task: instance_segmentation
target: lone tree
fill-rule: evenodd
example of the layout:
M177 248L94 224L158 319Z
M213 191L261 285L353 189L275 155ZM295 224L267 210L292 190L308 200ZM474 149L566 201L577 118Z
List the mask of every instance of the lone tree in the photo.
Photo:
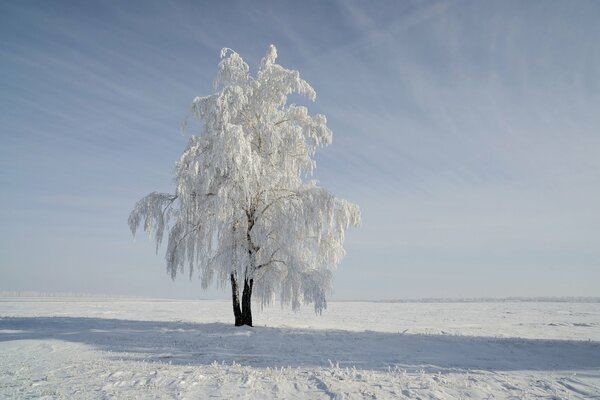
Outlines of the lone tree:
M167 269L173 279L188 266L190 279L197 268L204 290L216 279L220 288L231 283L235 326L252 325L251 301L253 294L265 307L279 294L281 304L290 304L295 311L300 305L314 303L315 312L320 313L326 306L326 293L331 289L332 271L344 255L343 243L345 230L360 223L359 206L335 197L309 178L315 167L314 154L317 147L331 144L332 134L323 115L309 115L307 108L287 103L287 97L292 93L303 95L314 101L317 95L308 83L300 78L298 71L286 69L276 63L276 48L271 45L261 62L256 77L250 75L248 66L238 54L229 49L222 49L216 82L217 93L206 97L196 97L193 101L190 115L203 123L202 134L191 136L187 147L176 165L176 194L151 193L136 204L129 217L129 225L134 235L140 225L155 239L158 252L165 230L169 231L166 253ZM243 287L240 307L239 286Z

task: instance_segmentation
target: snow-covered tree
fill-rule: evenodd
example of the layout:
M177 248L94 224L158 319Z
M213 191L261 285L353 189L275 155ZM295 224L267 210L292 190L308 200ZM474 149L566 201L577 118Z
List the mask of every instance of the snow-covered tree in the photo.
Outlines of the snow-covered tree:
M261 62L255 78L249 74L249 67L237 53L229 49L222 49L215 86L218 93L193 99L190 116L201 121L203 128L201 134L191 136L187 147L176 165L176 188L174 194L152 193L140 200L129 216L129 225L134 235L140 224L155 240L158 249L167 230L168 242L166 250L167 269L173 279L188 266L190 278L196 270L205 289L216 279L220 287L231 284L235 325L252 325L251 300L253 294L264 307L278 295L281 302L297 310L300 305L313 303L318 314L326 307L326 293L331 289L332 271L344 255L343 242L346 228L360 224L359 206L335 197L309 178L315 167L314 155L317 147L331 144L332 134L323 115L310 116L306 107L286 103L288 96L295 92L314 101L316 94L312 87L300 77L298 71L286 69L276 63L276 48L271 45ZM240 308L239 285L243 286Z

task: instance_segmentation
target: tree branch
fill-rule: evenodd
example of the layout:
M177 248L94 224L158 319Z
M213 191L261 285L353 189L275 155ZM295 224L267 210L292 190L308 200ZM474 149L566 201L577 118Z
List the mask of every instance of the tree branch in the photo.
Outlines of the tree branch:
M165 207L162 212L162 213L164 217L164 214L167 210L173 203L178 197L177 195L174 195L170 200L168 204Z
M290 198L299 197L297 193L295 192L291 192L290 190L291 194L283 196L281 196L275 199L264 207L259 213L258 216L262 216L270 207L278 201L281 200L288 198Z
M189 231L184 234L177 242L174 246L173 249L174 251L184 239L199 228L201 224L199 223L198 223Z
M277 260L273 259L273 258L278 251L282 248L278 247L277 249L273 251L273 252L269 258L269 261L258 266L254 269L257 270L263 268L270 265L271 264L276 262L283 263L284 265L288 265L283 261L281 260Z
M292 120L289 119L285 119L280 121L279 121L274 124L276 126L277 126L285 122L288 122Z
M263 264L262 264L256 267L255 269L258 270L262 268L269 266L274 263L279 263L283 264L287 266L287 264L285 261L281 260L272 260L267 263Z

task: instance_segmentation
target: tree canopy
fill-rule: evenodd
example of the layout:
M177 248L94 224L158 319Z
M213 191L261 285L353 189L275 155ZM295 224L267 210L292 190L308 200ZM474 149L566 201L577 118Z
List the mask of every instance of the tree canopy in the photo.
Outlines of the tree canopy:
M344 255L343 244L346 228L360 224L360 214L358 206L333 195L310 179L315 167L314 155L317 148L331 144L332 136L324 115L310 115L306 107L286 103L290 94L297 93L315 101L315 90L301 78L298 71L286 69L276 63L277 51L272 44L260 63L256 76L251 76L248 65L235 51L222 49L216 80L217 92L209 96L195 98L192 103L190 117L198 119L202 125L201 133L190 137L188 145L176 165L175 194L151 193L136 204L128 219L133 235L140 226L154 238L158 249L167 231L166 257L167 269L173 279L187 268L190 278L197 271L204 289L215 280L222 287L235 278L254 281L254 293L262 305L267 305L276 298L296 309L302 304L313 304L317 313L326 308L326 294L331 288L333 271Z

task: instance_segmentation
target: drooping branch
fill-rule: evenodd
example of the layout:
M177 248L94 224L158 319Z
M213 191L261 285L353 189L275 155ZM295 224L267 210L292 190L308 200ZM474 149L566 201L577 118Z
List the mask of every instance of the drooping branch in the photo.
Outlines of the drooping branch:
M263 263L259 265L254 269L259 270L266 267L267 267L275 263L280 263L286 265L285 261L281 260L274 259L275 254L277 254L280 250L280 248L276 248L272 253L267 262Z
M177 199L177 195L153 192L148 195L137 202L129 216L128 221L130 229L134 235L143 219L144 222L144 230L155 237L157 252L162 240L164 231L169 219L169 214L165 212L173 203Z

